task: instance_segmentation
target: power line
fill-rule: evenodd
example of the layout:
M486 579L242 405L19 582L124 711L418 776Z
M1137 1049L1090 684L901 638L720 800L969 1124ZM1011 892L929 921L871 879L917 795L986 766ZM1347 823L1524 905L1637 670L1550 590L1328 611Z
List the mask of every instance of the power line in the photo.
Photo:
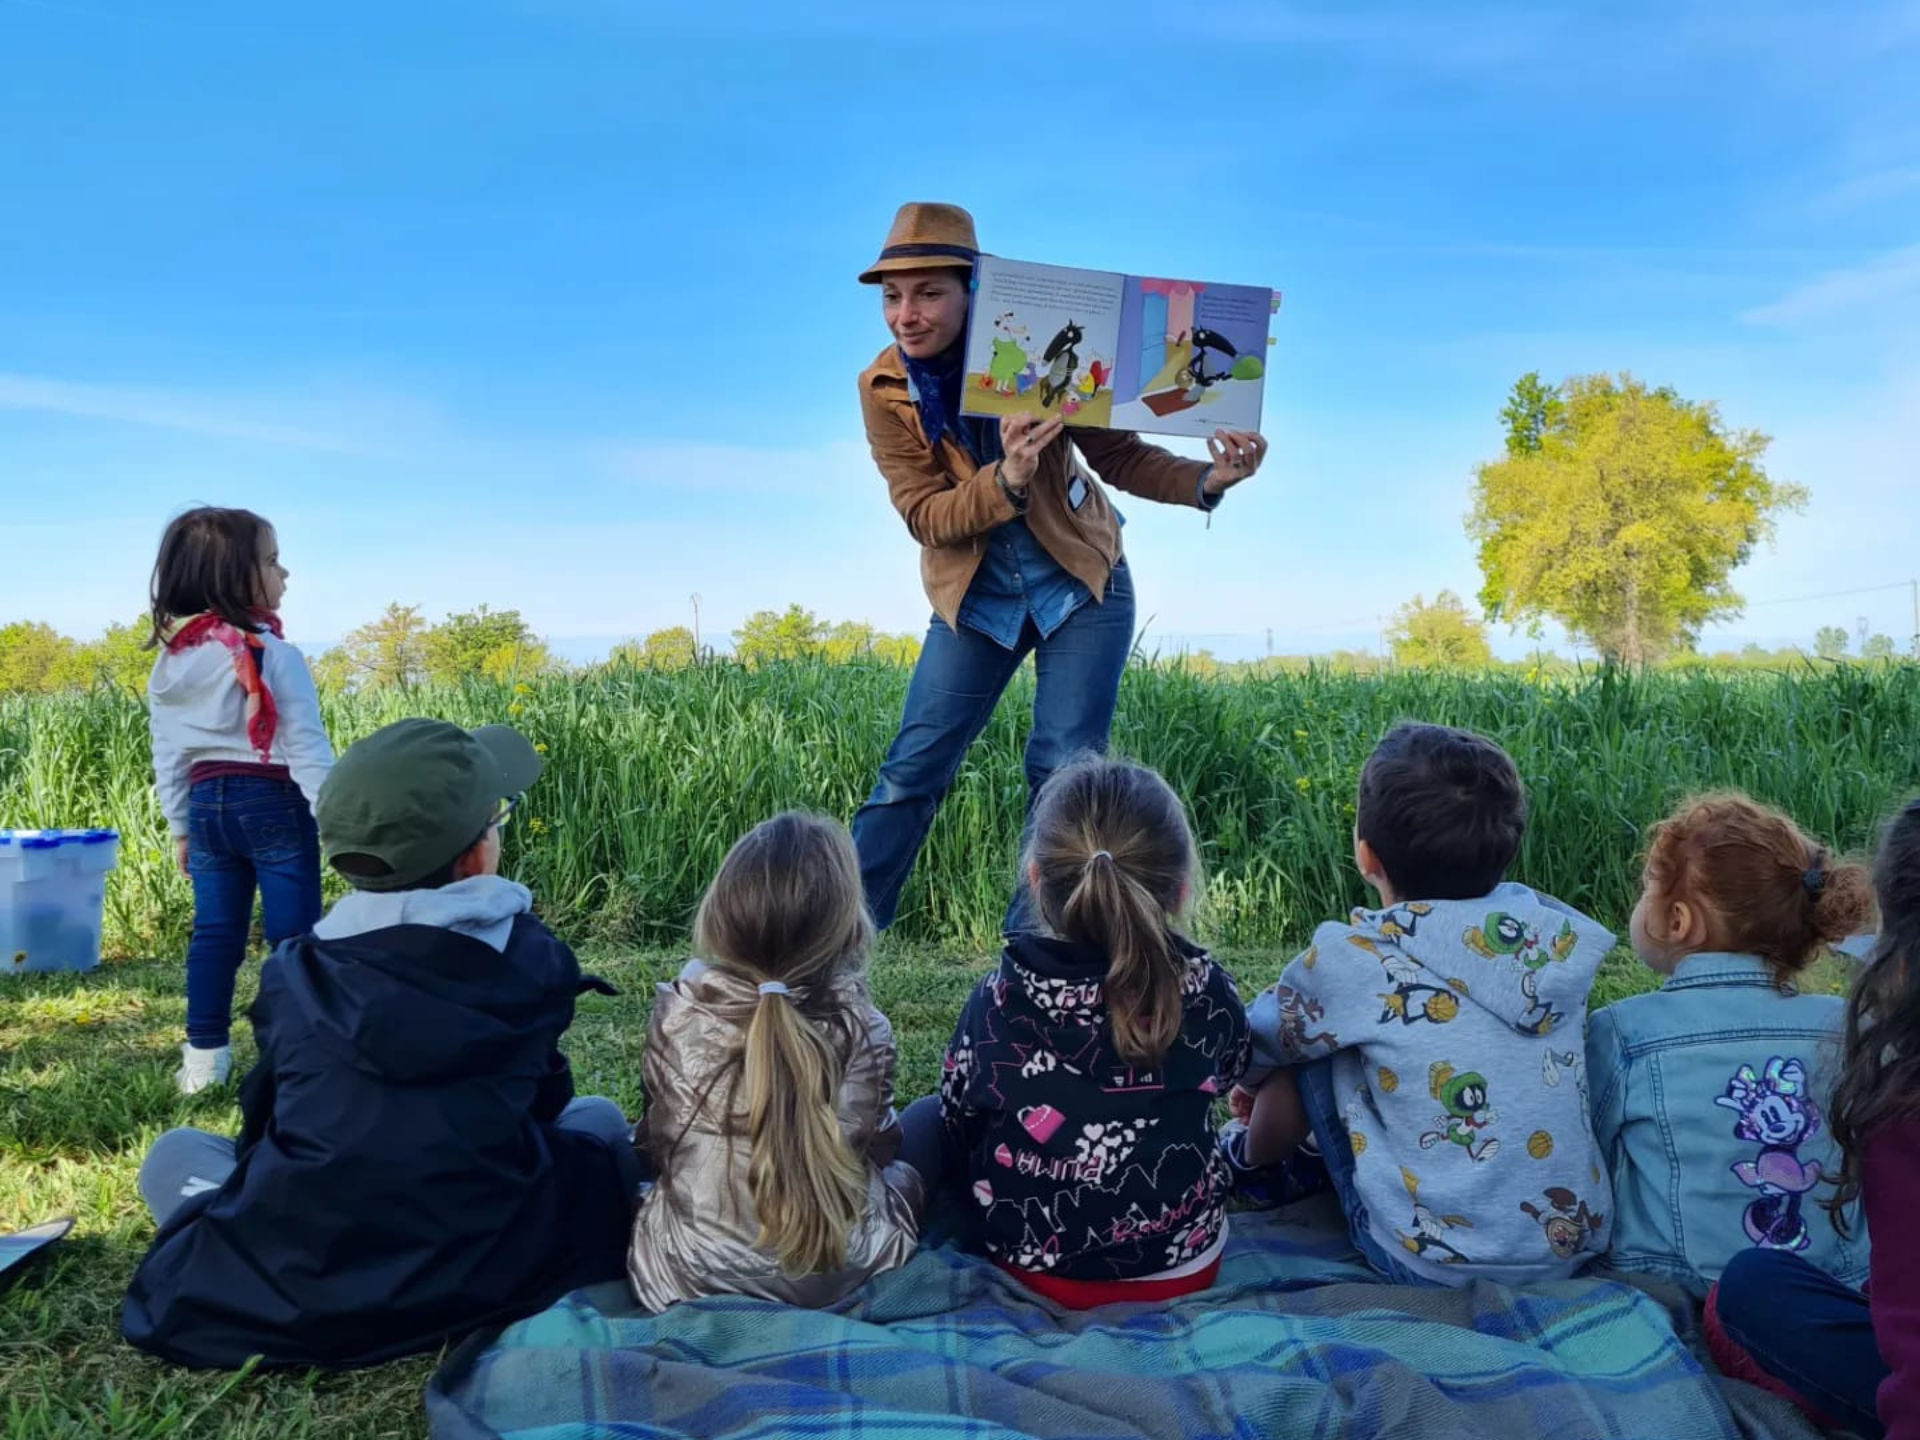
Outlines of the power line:
M1807 603L1901 590L1910 590L1915 582L1910 580L1887 584L1792 597L1783 597L1745 602L1747 608Z

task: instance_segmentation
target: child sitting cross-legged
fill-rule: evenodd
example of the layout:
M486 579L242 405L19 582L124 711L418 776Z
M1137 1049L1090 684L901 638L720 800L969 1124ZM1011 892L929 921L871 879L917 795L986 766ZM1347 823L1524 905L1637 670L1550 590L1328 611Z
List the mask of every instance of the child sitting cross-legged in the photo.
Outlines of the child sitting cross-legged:
M920 1173L900 1160L902 1133L893 1103L896 1050L892 1027L870 999L866 966L873 935L852 840L838 822L790 811L758 825L731 848L699 908L694 931L698 957L656 993L644 1058L645 1142L659 1177L634 1222L628 1279L640 1304L652 1311L702 1296L736 1294L813 1308L832 1305L873 1275L904 1263L916 1249L924 1187Z
M1480 736L1433 725L1405 725L1387 735L1364 766L1357 803L1356 864L1381 903L1319 928L1313 943L1251 1007L1254 1068L1231 1102L1242 1123L1223 1134L1223 1149L1241 1175L1317 1149L1345 1211L1353 1244L1375 1269L1399 1283L1461 1285L1477 1279L1514 1284L1569 1276L1606 1247L1611 1200L1586 1110L1582 1024L1589 988L1614 939L1601 925L1504 877L1518 852L1527 812L1520 776L1504 750Z
M136 1346L178 1363L206 1367L364 1365L438 1347L454 1336L534 1312L574 1287L618 1277L640 1167L621 1111L605 1098L574 1099L570 1065L557 1046L572 1022L578 992L605 984L583 976L572 952L532 915L529 890L499 875L500 828L543 766L532 745L513 730L407 719L351 746L322 785L315 816L324 859L355 887L308 934L283 942L265 965L250 1016L260 1056L239 1090L243 1129L237 1141L186 1128L162 1134L140 1170L140 1187L160 1229L123 1302L123 1333Z
M945 1060L940 1103L947 1160L918 1162L960 1182L988 1256L1028 1287L1069 1308L1159 1300L1207 1289L1217 1274L1226 1237L1229 1175L1217 1152L1211 1105L1243 1072L1247 1051L1246 1017L1231 975L1173 927L1191 895L1196 857L1182 806L1160 775L1135 765L1093 758L1056 771L1037 797L1025 865L1045 934L1013 933L997 968L979 983L964 1008ZM911 1152L926 1154L920 1130L930 1102L919 1100L906 1115Z

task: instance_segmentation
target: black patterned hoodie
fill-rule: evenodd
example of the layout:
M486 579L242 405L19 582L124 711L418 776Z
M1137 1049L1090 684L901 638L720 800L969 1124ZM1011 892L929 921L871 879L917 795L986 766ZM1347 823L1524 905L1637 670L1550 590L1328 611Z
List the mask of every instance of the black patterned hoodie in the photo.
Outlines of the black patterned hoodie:
M1019 1269L1092 1282L1142 1278L1181 1268L1205 1256L1223 1237L1229 1177L1217 1153L1210 1108L1246 1070L1250 1049L1245 1013L1232 977L1202 949L1180 941L1186 964L1183 1028L1163 1062L1155 1069L1134 1068L1117 1052L1105 1005L1106 952L1037 934L1011 937L997 970L982 979L967 1001L943 1064L942 1117L966 1159L971 1196L988 1256Z

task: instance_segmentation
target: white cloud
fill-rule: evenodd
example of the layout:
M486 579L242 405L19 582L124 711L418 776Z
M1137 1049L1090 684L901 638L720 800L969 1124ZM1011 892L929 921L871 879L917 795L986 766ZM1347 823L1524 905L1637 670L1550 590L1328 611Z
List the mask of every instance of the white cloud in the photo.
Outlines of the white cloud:
M368 447L346 435L233 413L222 400L134 387L87 384L0 371L0 409L30 410L81 418L152 427L290 448L346 454L368 453Z
M1826 215L1870 207L1920 191L1920 163L1883 168L1851 176L1814 197L1810 204L1815 213Z
M1746 311L1741 318L1749 324L1769 326L1797 326L1870 307L1909 300L1920 295L1920 245L1912 245L1883 254L1858 266L1828 272L1800 286L1771 303Z

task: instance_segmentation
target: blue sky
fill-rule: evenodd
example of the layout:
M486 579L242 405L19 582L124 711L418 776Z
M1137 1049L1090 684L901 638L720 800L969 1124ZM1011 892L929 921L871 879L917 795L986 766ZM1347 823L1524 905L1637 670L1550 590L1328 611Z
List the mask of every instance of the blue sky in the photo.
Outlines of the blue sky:
M864 451L853 378L885 340L874 293L853 284L903 199L955 199L975 210L987 248L1023 258L1280 286L1286 293L1268 390L1269 467L1213 520L1134 502L1127 534L1151 631L1228 652L1361 645L1406 597L1479 582L1461 525L1473 463L1498 451L1497 409L1517 374L1632 369L1776 437L1770 467L1814 495L1739 579L1755 602L1906 581L1920 561L1920 3L1706 4L1304 6L1264 0L1158 5L936 7L937 23L876 5L584 0L431 0L282 7L195 0L0 0L0 610L86 633L138 611L159 528L188 502L248 504L275 520L294 575L286 612L294 636L330 640L395 598L437 615L488 600L577 647L688 620L698 592L708 636L788 601L906 631L926 624L914 549ZM1910 597L1897 592L1757 606L1709 642L1807 640L1823 622L1911 634Z

